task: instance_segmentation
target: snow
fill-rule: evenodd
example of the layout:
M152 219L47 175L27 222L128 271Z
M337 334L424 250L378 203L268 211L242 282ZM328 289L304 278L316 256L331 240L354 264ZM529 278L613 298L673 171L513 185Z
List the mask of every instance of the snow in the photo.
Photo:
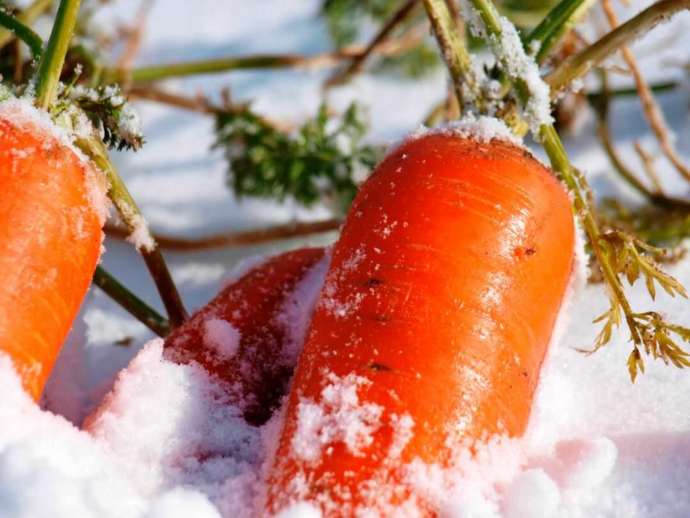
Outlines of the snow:
M544 124L550 124L554 121L551 114L550 91L548 86L541 78L538 66L533 57L525 52L519 35L514 25L503 16L499 16L501 33L497 36L492 34L487 38L487 31L476 9L471 5L469 0L462 0L460 4L464 15L473 34L488 39L502 69L512 80L523 80L530 96L525 105L523 115L533 134L538 136L540 126Z
M301 398L297 408L297 429L292 439L292 448L298 459L310 462L320 460L323 449L334 443L343 443L351 454L359 457L363 454L361 450L371 444L373 440L372 434L381 426L382 406L371 403L361 403L358 394L359 388L372 384L368 379L351 374L341 378L329 372L325 377L329 383L321 390L321 402L317 403L307 398Z
M522 146L522 141L508 128L504 122L494 117L484 116L477 116L470 112L458 120L432 128L428 128L422 125L413 132L391 147L388 153L392 153L397 148L401 145L410 140L414 140L429 135L438 134L472 139L480 143L487 143L494 139L502 140L515 145Z
M282 425L281 411L260 429L246 425L219 385L195 365L177 365L164 360L158 340L147 344L152 334L94 289L61 356L41 408L24 395L6 359L0 356L0 518L209 516L239 518L261 515L262 477ZM625 370L627 332L621 329L610 346L590 357L574 350L589 347L597 330L589 322L607 306L601 286L585 286L574 280L570 302L564 306L542 375L527 436L520 440L498 439L480 449L478 457L458 450L456 469L410 464L408 482L437 505L439 515L449 517L684 518L690 515L690 375L650 360L645 374L632 386ZM212 121L201 115L175 111L153 104L139 103L147 143L139 153L116 155L117 165L144 214L155 230L187 237L290 221L324 218L328 211L252 200L236 201L224 186L224 164L219 154L210 150ZM154 4L139 63L273 51L318 52L328 49L324 25L314 19L319 3L313 0L237 2L171 0ZM166 88L191 95L198 91L212 95L226 85L238 100L257 98L254 106L259 112L295 121L314 113L321 100L320 84L327 71L251 71L169 81ZM441 71L418 83L366 75L327 94L335 110L347 106L354 97L371 106L373 141L389 143L410 132L445 93L446 77ZM304 244L303 240L201 252L165 253L188 307L197 307L215 295L221 276L244 258L261 256ZM684 14L635 46L651 79L682 78L682 71L667 62L686 46L690 17ZM615 194L634 201L634 194L614 176L595 140L590 121L581 134L565 143L576 164L585 171L598 195ZM103 259L105 266L156 308L163 310L137 253L127 244L112 240ZM636 139L652 149L636 98L613 103L613 129L626 161L637 160L630 144ZM332 404L319 416L316 437L346 437L338 410L350 408L359 432L348 437L356 448L375 424L335 391ZM294 345L299 341L327 267L325 261L284 308L285 322L293 326ZM688 135L687 90L659 97L677 135ZM690 324L686 303L659 293L657 305L673 321ZM659 160L660 173L670 192L687 196L687 185ZM314 506L301 502L281 512L284 518L321 516ZM139 2L124 0L111 5L120 19L131 19ZM403 414L397 418L401 446L417 424ZM690 283L690 259L668 267L684 283ZM649 308L643 286L628 290L633 304L643 310ZM306 243L325 244L333 240L333 235L309 237ZM690 158L690 143L679 137L680 152ZM611 75L617 87L629 78ZM641 10L640 2L633 2L629 14ZM255 37L259 22L264 28L262 38ZM2 103L0 113L13 105Z
M149 230L148 224L142 215L133 213L128 215L129 223L132 227L131 233L127 236L127 240L133 244L137 249L143 252L150 252L154 250L155 246L155 242Z
M204 343L210 351L213 351L221 361L226 361L231 359L237 352L239 347L241 336L238 330L225 320L217 318L208 318L204 323Z

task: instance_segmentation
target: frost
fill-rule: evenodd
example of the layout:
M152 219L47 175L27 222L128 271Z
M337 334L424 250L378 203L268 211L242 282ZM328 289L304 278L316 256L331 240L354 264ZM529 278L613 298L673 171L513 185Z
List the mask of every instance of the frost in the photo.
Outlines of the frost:
M553 123L551 112L550 90L548 86L541 78L538 66L532 57L525 53L520 37L514 25L504 17L500 16L501 32L499 37L493 35L487 35L483 22L474 8L467 0L462 0L461 5L464 15L473 34L489 41L501 67L511 79L524 81L529 94L529 98L525 107L523 115L533 134L538 136L540 126Z
M90 206L98 218L101 225L105 223L110 207L110 203L107 196L108 185L105 176L99 171L93 169L88 159L73 143L73 135L64 128L54 124L47 112L36 109L32 103L34 99L27 98L10 98L0 102L0 118L9 120L18 127L31 127L35 135L39 135L44 141L44 147L50 147L55 142L71 151L80 161L84 167L84 175L87 198ZM29 150L14 150L15 156L22 159Z
M322 389L320 402L316 402L308 398L301 398L297 408L297 429L292 440L292 448L298 458L308 462L315 462L319 460L325 447L341 441L350 453L356 456L363 455L362 450L371 444L373 440L372 434L381 426L380 419L384 409L380 405L369 403L360 403L358 392L360 388L370 385L371 380L352 374L341 378L330 372L326 377L328 384Z
M131 242L139 251L150 252L154 250L156 245L154 240L149 230L148 225L144 217L139 214L132 214L128 216L129 224L133 226L133 229L127 238L127 241Z
M219 318L208 318L204 323L204 342L210 351L213 351L219 360L224 361L229 360L235 356L239 348L241 337L240 332L227 321Z
M488 143L495 139L502 140L517 146L522 146L522 142L506 125L502 120L493 117L485 116L477 116L469 112L462 118L444 125L430 129L424 126L420 126L416 131L409 135L399 143L391 148L390 154L403 144L409 141L418 139L428 135L442 135L455 136L461 138L472 139L480 143Z

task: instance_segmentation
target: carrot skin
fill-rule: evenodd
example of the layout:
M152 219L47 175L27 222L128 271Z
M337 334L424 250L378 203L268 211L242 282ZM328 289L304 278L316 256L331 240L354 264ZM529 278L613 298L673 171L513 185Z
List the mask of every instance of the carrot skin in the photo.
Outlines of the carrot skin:
M0 117L0 350L10 356L25 388L35 399L39 398L61 347L87 291L100 254L102 238L101 221L96 209L91 205L86 166L73 152L44 131L34 127L29 123L19 125Z
M258 425L266 422L286 391L286 385L293 371L293 365L284 355L289 332L280 314L288 297L311 268L324 257L324 248L303 248L277 255L266 260L223 288L213 300L199 310L186 323L174 330L165 340L165 351L168 358L180 363L195 361L204 367L209 373L226 382L241 406L248 422ZM205 324L210 319L219 319L232 325L240 334L239 346L236 354L229 359L214 354L205 337Z
M402 144L380 164L358 193L334 250L332 260L294 376L278 447L268 472L267 513L274 513L297 501L306 500L320 507L325 516L350 516L372 509L386 516L412 497L404 481L404 466L414 459L447 466L455 447L496 434L521 435L525 430L539 373L574 262L574 225L568 197L551 172L520 148L498 140L484 143L447 134L430 134ZM357 448L337 434L339 414L333 395L355 379L361 421L368 427ZM331 420L318 434L304 416L316 403ZM298 447L306 436L325 441L319 456L305 455ZM407 437L400 443L403 418L413 423ZM433 514L422 502L416 502L420 515ZM378 416L376 423L366 419L366 408Z

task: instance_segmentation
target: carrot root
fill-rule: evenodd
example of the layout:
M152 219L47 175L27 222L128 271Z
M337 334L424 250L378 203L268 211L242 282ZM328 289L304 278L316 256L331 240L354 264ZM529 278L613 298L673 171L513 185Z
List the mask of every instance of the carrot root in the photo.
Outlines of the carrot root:
M180 363L197 362L213 375L227 384L234 398L241 407L248 422L259 425L266 421L285 393L288 380L292 374L297 355L302 346L305 325L299 320L310 313L310 308L292 307L299 304L309 304L318 291L310 296L309 290L319 290L325 270L324 248L303 248L269 258L223 288L215 298L191 317L187 322L172 332L165 342L166 357ZM300 290L303 280L306 285Z
M0 351L9 355L26 389L35 399L39 398L61 347L87 291L100 254L102 238L102 213L93 203L94 192L100 196L102 191L91 184L97 175L88 168L72 150L39 124L27 118L15 120L7 116L12 110L5 109L0 115Z
M272 514L303 500L317 506L327 516L352 516L371 510L387 516L403 505L413 505L420 516L435 512L412 493L405 480L405 466L414 461L443 466L450 462L454 448L498 434L520 436L525 430L541 366L573 267L574 227L568 196L551 172L520 147L495 139L487 143L443 133L423 135L398 147L377 168L358 193L339 238L292 384L279 444L268 471L267 513Z

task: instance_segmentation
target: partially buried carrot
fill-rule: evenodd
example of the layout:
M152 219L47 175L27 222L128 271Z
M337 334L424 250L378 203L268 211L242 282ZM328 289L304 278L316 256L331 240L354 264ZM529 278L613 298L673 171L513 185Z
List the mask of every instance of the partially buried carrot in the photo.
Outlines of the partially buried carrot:
M68 146L55 137L45 124L27 114L30 108L20 108L17 101L11 101L16 108L4 106L0 114L0 351L9 355L26 389L35 399L39 398L59 351L87 291L100 254L102 238L102 215L97 206L104 192L98 177Z
M271 257L255 266L243 275L223 288L215 298L192 316L186 323L174 330L165 343L166 356L174 361L185 363L196 361L212 374L227 383L243 410L246 419L253 424L261 424L268 419L286 390L303 337L298 336L299 318L311 308L290 308L290 304L308 303L310 286L305 287L305 293L294 293L300 283L313 271L316 293L325 272L325 265L321 272L313 270L324 257L324 248L303 248Z
M268 474L267 512L272 515L299 501L309 502L328 516L393 516L404 508L416 515L434 515L436 511L412 492L406 481L406 465L414 460L446 467L455 448L496 434L521 435L526 427L541 365L572 269L574 258L574 225L568 197L551 172L518 146L498 139L481 139L449 132L424 134L401 145L382 162L358 193L336 246L292 385L282 432Z

